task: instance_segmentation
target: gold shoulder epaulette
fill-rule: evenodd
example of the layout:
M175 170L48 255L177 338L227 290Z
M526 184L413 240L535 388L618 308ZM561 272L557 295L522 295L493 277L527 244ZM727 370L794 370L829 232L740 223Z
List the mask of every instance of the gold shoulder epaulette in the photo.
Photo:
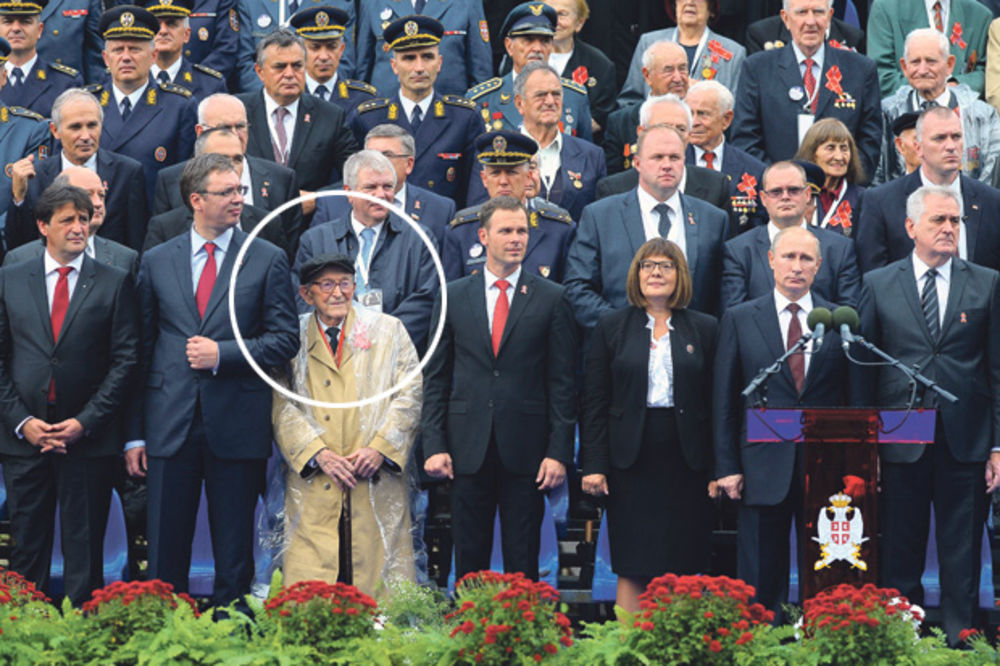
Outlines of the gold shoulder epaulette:
M450 94L446 94L442 96L442 100L447 104L461 107L473 110L477 109L477 105L471 100L461 96Z
M347 87L354 90L365 92L373 96L377 95L377 89L369 83L363 81L351 79L345 79L344 81Z
M460 211L450 223L450 227L454 228L470 222L480 222L479 213L479 207L476 207L465 211Z
M222 79L224 78L222 73L209 67L203 65L198 63L192 63L192 68L218 79Z
M78 70L68 66L58 63L49 63L48 67L50 67L54 70L67 75L71 77L75 77L79 74Z
M8 109L12 115L24 117L36 120L44 120L43 116L29 109L18 106L10 106Z
M173 93L187 98L191 97L193 93L186 88L177 84L169 82L160 82L159 87L162 91Z
M561 80L563 87L580 93L586 95L587 91L585 87L581 85L570 79L561 78Z
M467 92L466 97L470 100L475 100L487 93L494 91L502 86L503 80L499 77L494 77L475 86Z
M370 100L364 102L357 107L357 113L363 113L383 108L389 105L390 100L386 98L378 98Z
M572 218L568 212L560 207L546 203L542 203L537 206L537 209L539 215L546 219L562 222L568 224L573 224L574 222Z

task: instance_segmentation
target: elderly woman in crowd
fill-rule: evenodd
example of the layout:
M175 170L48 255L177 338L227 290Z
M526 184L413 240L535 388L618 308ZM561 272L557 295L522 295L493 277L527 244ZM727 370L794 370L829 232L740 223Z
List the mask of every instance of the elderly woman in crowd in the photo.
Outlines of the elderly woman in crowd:
M849 236L853 234L858 215L858 202L865 188L858 184L867 181L855 141L849 130L841 121L834 118L824 118L815 123L806 133L795 157L818 165L825 173L825 182L821 189L818 204L809 223Z
M629 611L638 610L638 597L652 577L668 572L690 574L707 570L712 509L708 496L716 493L710 481L712 458L710 421L712 361L715 354L717 323L712 316L685 309L692 297L692 279L683 254L675 243L656 237L639 247L628 271L627 292L631 306L604 315L595 327L586 361L581 426L582 485L585 493L606 497L612 568L618 576L617 603Z

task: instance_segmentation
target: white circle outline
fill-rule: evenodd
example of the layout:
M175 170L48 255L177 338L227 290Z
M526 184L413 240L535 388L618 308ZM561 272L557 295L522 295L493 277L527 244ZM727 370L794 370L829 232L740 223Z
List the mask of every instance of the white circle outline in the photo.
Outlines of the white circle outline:
M365 406L390 397L418 377L436 349L442 335L447 311L447 295L446 280L439 254L422 227L397 205L359 191L335 190L321 190L289 200L269 213L249 234L247 239L241 244L233 265L240 268L251 243L265 226L274 220L285 210L302 202L325 196L359 197L381 205L399 216L413 228L431 253L439 280L441 296L441 306L438 325L431 342L419 364L397 384L377 394L361 400L334 403L315 400L298 394L280 385L264 372L249 353L241 334L235 314L235 288L239 269L233 270L230 274L228 300L230 321L236 342L244 358L257 375L274 390L291 400L317 408L336 409L350 409Z

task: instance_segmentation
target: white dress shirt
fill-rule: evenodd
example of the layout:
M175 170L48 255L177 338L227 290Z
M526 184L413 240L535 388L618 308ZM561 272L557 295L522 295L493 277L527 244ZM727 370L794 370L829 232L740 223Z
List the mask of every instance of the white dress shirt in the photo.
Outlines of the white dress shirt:
M539 175L546 191L550 191L561 166L562 132L557 131L553 140L544 146L538 138L532 135L522 124L519 129L522 134L531 138L539 145L538 155L539 159Z
M29 61L19 66L14 64L8 60L4 65L8 76L8 84L14 83L14 79L12 73L15 68L19 68L23 73L22 83L26 82L38 59L37 52L36 55L32 57Z
M711 149L715 156L712 169L718 172L722 172L722 165L725 141L724 138L715 148ZM697 146L693 145L696 161L696 166L709 168L707 163L704 158L705 150Z
M647 192L641 186L637 188L640 209L646 240L659 237L659 214L653 210L660 202ZM671 224L667 239L678 245L687 258L684 226L686 222L683 217L683 213L678 189L671 197L664 202L671 209Z
M44 265L48 307L50 314L52 309L55 288L59 278L58 269L63 266L52 257L47 250L44 254ZM71 301L77 283L84 259L83 253L82 253L65 265L74 269L67 275L69 297Z
M169 81L173 82L176 78L179 72L183 60L179 57L175 62L166 69ZM158 80L159 72L164 70L154 63L151 67L151 74L154 80Z
M290 112L284 118L284 126L287 139L286 151L290 152L294 136L299 98L284 107ZM270 96L265 90L263 93L267 121L271 138L275 147L280 145L275 127L275 120L274 113L280 105L274 100Z
M783 350L787 349L788 332L792 319L792 314L788 307L792 302L775 288L774 293L775 305L777 313L781 335L781 346ZM796 302L801 307L797 314L802 333L811 332L807 324L808 315L813 308L812 294L808 292ZM804 376L808 376L808 372L811 359L811 353L815 351L811 346L815 343L811 341L807 347L808 353L804 353Z
M775 236L782 230L774 224L774 222L769 220L766 226L769 240L769 246L773 244ZM808 226L804 220L803 221L800 226L800 227L804 229L808 229Z
M96 252L94 236L90 235L87 240L87 244L85 252L91 259L96 259Z
M659 338L655 338L655 318L647 312L647 322L646 327L650 332L650 349L648 369L647 407L656 407L667 408L674 407L673 384L673 370L670 335L673 328L669 317L667 321L667 331Z
M212 241L204 238L191 226L191 264L193 293L197 294L197 289L201 274L208 261L208 255L203 246L210 241L215 244L214 257L216 265L217 277L220 271L233 235L233 231L231 227Z
M241 177L241 184L247 188L246 193L243 197L244 201L244 205L254 205L254 196L253 185L251 177L249 164L246 156L244 156Z
M513 273L505 278L501 278L495 275L484 265L484 278L487 310L488 322L488 331L492 332L494 312L497 302L499 298L500 290L495 283L500 279L506 279L508 283L506 291L508 302L508 306L512 307L517 284L522 270L520 265Z
M125 98L129 99L131 110L134 111L140 102L148 86L148 81L139 88L131 93L127 94L120 90L116 85L112 84L112 88L113 94L117 108L121 113L121 107Z
M928 21L928 26L933 29L935 26L934 12L933 7L936 2L940 1L942 21L942 26L945 30L944 35L951 35L948 28L950 1L951 0L924 0Z
M96 152L81 165L77 165L71 162L66 156L65 151L60 151L61 167L61 171L72 167L81 166L97 173L97 161Z
M960 211L959 235L957 241L958 251L959 257L965 260L969 260L967 249L967 228L964 216L964 201L962 193L960 173L958 173L950 184L941 185L941 187L951 190L957 195L959 203ZM918 171L920 175L922 186L926 186L937 185L927 179L922 166Z
M412 119L413 111L415 107L419 106L421 110L421 121L426 120L428 116L433 98L433 91L417 102L408 98L400 92L400 101L405 115L408 121Z
M548 58L548 63L560 76L564 76L564 73L569 60L571 59L575 49L571 49L568 53L560 53L552 52Z
M950 257L945 263L937 268L937 276L935 282L938 300L939 331L943 327L949 294L951 271L953 263ZM929 276L925 275L931 268L919 258L916 253L911 253L916 280L917 296L919 300Z
M306 76L306 86L309 93L316 96L315 90L319 85L323 85L326 89L327 93L326 97L321 98L325 101L329 101L336 88L338 77L337 73L335 70L333 77L329 80L322 84L314 79L307 73Z

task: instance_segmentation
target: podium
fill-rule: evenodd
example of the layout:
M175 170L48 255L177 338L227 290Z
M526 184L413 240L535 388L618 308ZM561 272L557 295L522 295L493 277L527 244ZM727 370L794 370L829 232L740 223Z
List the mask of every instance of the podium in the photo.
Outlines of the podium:
M936 412L932 410L891 410L838 408L786 409L750 408L746 415L748 443L774 443L803 446L800 458L804 467L803 505L802 518L797 525L800 593L803 600L830 586L845 583L856 585L878 582L878 443L923 444L933 443Z

